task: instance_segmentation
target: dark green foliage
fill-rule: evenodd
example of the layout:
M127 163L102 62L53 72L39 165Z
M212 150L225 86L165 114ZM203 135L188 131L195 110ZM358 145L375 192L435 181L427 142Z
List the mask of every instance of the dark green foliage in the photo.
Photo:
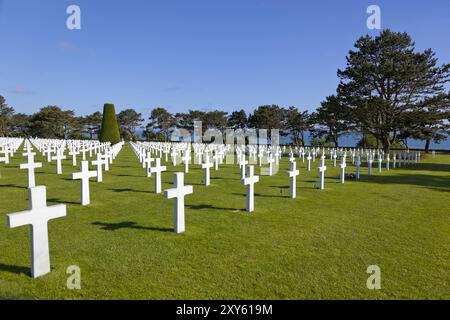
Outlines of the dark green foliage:
M6 104L4 97L0 95L0 136L7 136L11 134L9 126L11 125L11 124L14 113L14 109Z
M99 139L102 142L111 142L111 144L115 144L120 142L120 137L118 121L117 120L114 105L108 103L104 105L102 126Z
M173 115L163 107L159 107L152 110L151 115L149 119L149 122L146 127L144 133L144 137L148 140L161 140L161 136L163 141L167 141L169 137L170 130L176 125L175 119Z
M137 139L135 132L136 132L136 129L143 121L141 113L136 112L134 109L127 109L122 111L118 115L118 124L119 122L120 133L124 139L128 141Z
M385 151L389 151L391 145L400 135L407 136L414 133L404 131L415 127L422 128L424 123L422 118L417 116L427 114L430 103L443 107L445 103L445 84L450 80L450 64L444 64L440 67L434 52L430 49L420 52L416 51L414 42L408 34L384 30L374 38L369 36L361 37L355 44L355 49L349 52L346 69L337 71L341 81L338 88L338 94L351 110L351 117L357 127L375 136L381 143ZM429 119L424 122L430 122L432 127L436 124L435 120ZM431 139L433 135L426 134L424 139Z
M240 111L233 111L229 116L227 120L227 125L229 128L236 129L243 129L247 127L248 123L248 119L246 113L242 108Z

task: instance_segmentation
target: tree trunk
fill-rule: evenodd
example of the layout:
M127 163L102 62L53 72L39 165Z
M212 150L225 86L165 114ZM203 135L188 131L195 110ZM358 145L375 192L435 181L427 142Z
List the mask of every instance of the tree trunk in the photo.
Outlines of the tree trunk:
M391 144L389 140L389 137L383 137L382 143L383 145L383 149L386 154L390 152L390 148ZM378 139L377 140L378 142Z
M431 140L429 139L427 139L425 145L425 153L429 153L430 145Z

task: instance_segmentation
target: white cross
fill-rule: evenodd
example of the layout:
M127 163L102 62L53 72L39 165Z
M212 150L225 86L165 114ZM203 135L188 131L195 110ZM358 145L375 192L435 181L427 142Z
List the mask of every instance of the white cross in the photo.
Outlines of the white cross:
M43 155L47 155L47 162L51 162L52 150L51 146L50 146L46 147L46 148L43 153L45 154Z
M381 173L382 169L382 163L383 159L381 155L379 155L378 158L378 173Z
M202 169L205 169L205 185L208 186L210 185L210 169L213 165L209 160L209 156L207 152L205 155L205 163L204 163L201 165Z
M247 177L241 180L242 184L247 186L246 197L246 209L249 213L254 211L254 184L259 182L259 176L254 176L254 166L250 165L252 166L249 166L249 172Z
M347 165L346 164L346 158L344 155L341 159L340 170L340 181L343 185L345 182L345 169Z
M307 162L308 160L307 169L309 173L311 170L311 162L312 158L310 153L308 151Z
M184 197L189 194L193 194L193 186L189 185L185 186L184 183L184 173L175 173L174 178L174 188L170 189L164 191L164 194L167 199L175 198L174 215L174 231L177 233L183 233L185 230L185 224L184 201Z
M98 176L96 171L89 171L89 162L87 161L81 161L81 172L73 173L72 175L72 179L81 180L81 203L84 207L85 206L90 204L89 178Z
M220 154L219 155L216 149L215 153L214 157L213 155L214 163L215 171L217 171L219 166L219 161L221 157Z
M185 173L188 173L189 171L189 163L191 159L191 155L189 151L187 150L185 150L184 155L182 159L184 163L184 169Z
M358 154L356 162L356 179L360 180L360 170L361 160L361 156Z
M161 173L167 170L166 166L161 166L161 160L160 158L156 158L155 163L155 167L150 167L150 169L149 169L151 173L156 173L155 182L155 193L161 193Z
M151 172L150 170L151 164L155 159L151 157L151 152L147 152L147 156L143 162L144 166L146 166L147 177L151 177Z
M7 216L8 228L14 228L27 225L31 225L30 231L31 249L31 274L33 278L36 278L50 272L50 262L48 236L48 221L54 219L66 216L66 205L63 204L47 207L46 200L46 186L37 186L29 189L29 210L16 213L8 214Z
M176 166L177 164L177 158L178 154L176 150L174 149L173 149L171 154L173 166Z
M66 159L66 157L63 153L63 150L58 150L58 151L55 156L52 157L52 160L56 160L57 162L57 173L58 175L62 174L62 160L65 159Z
M273 174L273 167L274 159L272 158L272 154L270 153L267 161L269 165L269 176L272 176Z
M369 155L367 159L368 167L368 175L371 176L372 170L372 163L373 161L370 155Z
M246 165L248 164L248 160L247 162L245 158L245 153L243 153L240 158L241 174L241 179L244 179L246 176Z
M76 157L79 153L74 147L69 153L70 156L71 154L72 158L72 166L76 166L77 165L77 161Z
M320 190L324 190L325 172L327 169L327 167L325 165L325 157L322 153L321 160L321 164L318 168L318 170L320 174L320 187L319 185Z
M292 163L291 161L291 171L288 171L288 175L290 178L290 192L291 198L296 198L296 178L299 174L300 173L299 170L296 169L296 163L295 159Z
M97 182L102 182L102 175L103 165L106 164L107 161L103 157L101 153L97 153L97 159L96 161L92 161L92 165L93 165L97 167Z
M20 169L27 169L28 171L28 188L36 187L35 186L35 168L40 168L42 167L42 163L35 163L34 161L34 157L35 153L28 153L28 163L24 164L20 164Z

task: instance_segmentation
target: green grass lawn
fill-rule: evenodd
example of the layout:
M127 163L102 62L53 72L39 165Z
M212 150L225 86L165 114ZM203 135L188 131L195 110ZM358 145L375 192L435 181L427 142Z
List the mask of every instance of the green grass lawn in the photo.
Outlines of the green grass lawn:
M184 181L194 186L194 194L186 197L186 233L178 235L173 232L173 201L153 193L153 178L146 177L129 145L125 145L101 184L91 180L91 205L83 208L79 203L80 181L71 181L71 173L80 170L71 166L71 159L65 160L62 176L56 175L55 162L49 164L40 156L36 160L43 162L43 169L37 169L36 183L47 186L48 204L67 203L68 216L49 222L49 234L52 272L36 280L29 276L30 256L29 227L7 229L6 214L28 209L27 172L17 167L26 160L18 151L9 165L0 164L0 212L3 217L0 226L0 298L51 299L344 299L398 299L411 298L450 299L450 155L423 157L423 163L403 168L366 175L367 168L362 168L361 180L339 184L339 172L327 159L326 184L323 192L314 188L318 181L317 160L309 174L301 160L296 160L299 168L297 199L289 199L288 159L283 157L279 173L271 177L263 176L255 188L255 213L245 213L245 187L241 185L239 166L223 164L218 171L211 170L211 186L202 186L204 171L194 164ZM68 290L66 268L77 264L81 269L81 290ZM368 265L378 265L381 269L381 290L367 290ZM183 171L182 164L175 168L168 164L168 172L163 174L163 190L172 187L174 171ZM354 172L354 166L348 165L347 172Z

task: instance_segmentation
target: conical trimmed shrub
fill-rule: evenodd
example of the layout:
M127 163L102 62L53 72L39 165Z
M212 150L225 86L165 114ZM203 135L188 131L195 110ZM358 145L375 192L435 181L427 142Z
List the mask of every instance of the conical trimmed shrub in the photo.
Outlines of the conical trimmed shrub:
M116 116L114 104L108 104L108 103L104 105L102 125L99 140L102 142L111 142L111 144L115 144L121 141L120 137L119 128Z

